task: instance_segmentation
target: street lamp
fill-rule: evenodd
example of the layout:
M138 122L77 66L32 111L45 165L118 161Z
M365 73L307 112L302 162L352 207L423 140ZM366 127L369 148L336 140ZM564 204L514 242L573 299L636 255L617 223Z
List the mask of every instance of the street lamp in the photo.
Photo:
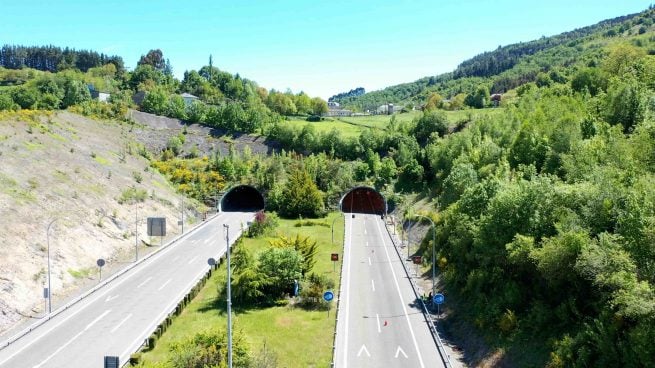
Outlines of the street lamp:
M432 245L432 295L435 295L435 252L436 228L434 223L432 219L426 216L420 215L415 215L413 216L418 217L426 219L431 223L432 229L433 238Z
M334 227L335 221L340 217L338 216L337 216L333 219L331 227L332 237L332 244L334 244Z
M50 314L52 310L51 299L52 292L51 285L51 270L50 249L49 234L51 226L60 218L55 218L48 224L46 233L47 237L47 258L48 280L48 288L47 292L48 304L48 314Z

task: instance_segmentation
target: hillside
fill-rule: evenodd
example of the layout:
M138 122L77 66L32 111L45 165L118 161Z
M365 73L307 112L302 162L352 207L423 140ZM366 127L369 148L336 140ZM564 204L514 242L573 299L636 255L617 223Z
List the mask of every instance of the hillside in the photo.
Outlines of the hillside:
M106 271L126 265L134 259L134 236L135 204L129 189L135 187L143 200L139 205L139 218L156 215L166 217L170 237L180 233L177 221L180 215L180 196L175 193L164 178L149 169L149 162L138 154L144 148L135 141L131 124L97 121L64 111L55 113L22 111L15 113L3 113L0 118L0 228L3 240L0 251L0 288L2 295L0 302L0 333L25 316L37 318L43 314L42 288L47 282L47 226L54 219L58 219L50 229L50 241L52 264L53 309L63 304L68 295L73 295L81 288L98 282L96 260L103 257L107 260ZM146 235L146 225L139 221L139 239L151 242ZM187 205L186 217L195 222L193 205ZM141 254L153 250L142 243Z
M581 67L595 65L601 56L600 49L610 43L619 42L630 42L650 52L653 48L653 23L655 16L653 9L648 9L642 12L602 21L596 24L553 36L499 47L495 50L484 52L470 59L463 61L453 72L422 78L413 82L403 83L361 95L353 95L345 94L333 96L332 100L355 110L364 111L386 103L418 105L424 104L429 94L435 91L448 100L458 94L473 94L480 83L486 85L492 93L502 93L526 83L536 81L541 73L549 74L550 79L571 77L567 73Z

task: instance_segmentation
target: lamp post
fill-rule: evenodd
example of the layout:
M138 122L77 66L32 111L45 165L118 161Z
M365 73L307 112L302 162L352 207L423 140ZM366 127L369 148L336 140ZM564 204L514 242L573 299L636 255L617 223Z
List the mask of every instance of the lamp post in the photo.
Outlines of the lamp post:
M338 216L337 216L333 219L331 228L332 236L332 244L334 244L334 227L335 221L340 217Z
M51 300L52 291L51 286L51 270L50 249L49 234L51 226L60 218L55 218L48 224L46 233L47 237L47 259L48 281L48 289L47 293L48 303L48 314L50 314L52 309Z
M420 215L413 215L416 217L427 219L430 223L432 227L432 233L433 237L432 246L432 295L435 295L435 248L436 232L436 228L434 223L432 219L426 216Z
M135 263L138 262L138 202L139 201L135 200Z
M229 230L229 225L223 223L223 226L226 232L226 239L227 247L226 251L227 257L226 256L227 262L227 318L228 340L228 368L232 368L232 342L231 319L231 276L230 253Z

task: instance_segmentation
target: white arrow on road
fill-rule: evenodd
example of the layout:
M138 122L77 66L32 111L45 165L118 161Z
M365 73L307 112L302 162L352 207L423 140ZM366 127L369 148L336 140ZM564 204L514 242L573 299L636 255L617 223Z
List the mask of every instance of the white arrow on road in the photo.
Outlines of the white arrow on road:
M395 358L398 358L400 352L401 354L402 352L402 355L406 358L408 358L407 354L404 351L399 345L395 355Z
M106 302L108 302L117 298L120 295L116 295L114 296L108 296L105 301Z
M357 355L358 357L361 356L362 352L365 352L368 357L370 357L370 354L364 344L363 344L359 351Z

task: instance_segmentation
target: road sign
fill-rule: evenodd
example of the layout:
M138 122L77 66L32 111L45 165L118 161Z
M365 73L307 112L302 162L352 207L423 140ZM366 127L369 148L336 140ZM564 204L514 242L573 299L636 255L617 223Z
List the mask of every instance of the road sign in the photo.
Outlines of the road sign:
M43 296L46 300L49 296L49 290L46 286L43 290Z
M208 259L208 263L211 267L212 266L216 265L216 260L214 258L210 258Z
M440 293L438 293L433 296L433 301L436 305L440 305L444 303L445 299L444 295Z
M332 253L331 256L331 261L335 262L339 260L339 254L337 253Z
M97 260L97 266L99 267L103 267L105 264L106 263L104 259L101 258Z
M413 263L416 264L421 264L422 262L422 257L420 256L413 256L412 259Z
M332 301L334 297L333 292L331 291L326 291L323 295L323 299L328 302Z
M160 237L166 236L166 219L162 217L148 217L147 220L147 235L150 236L162 236Z
M119 361L119 357L113 356L105 356L104 359L104 368L120 368Z

